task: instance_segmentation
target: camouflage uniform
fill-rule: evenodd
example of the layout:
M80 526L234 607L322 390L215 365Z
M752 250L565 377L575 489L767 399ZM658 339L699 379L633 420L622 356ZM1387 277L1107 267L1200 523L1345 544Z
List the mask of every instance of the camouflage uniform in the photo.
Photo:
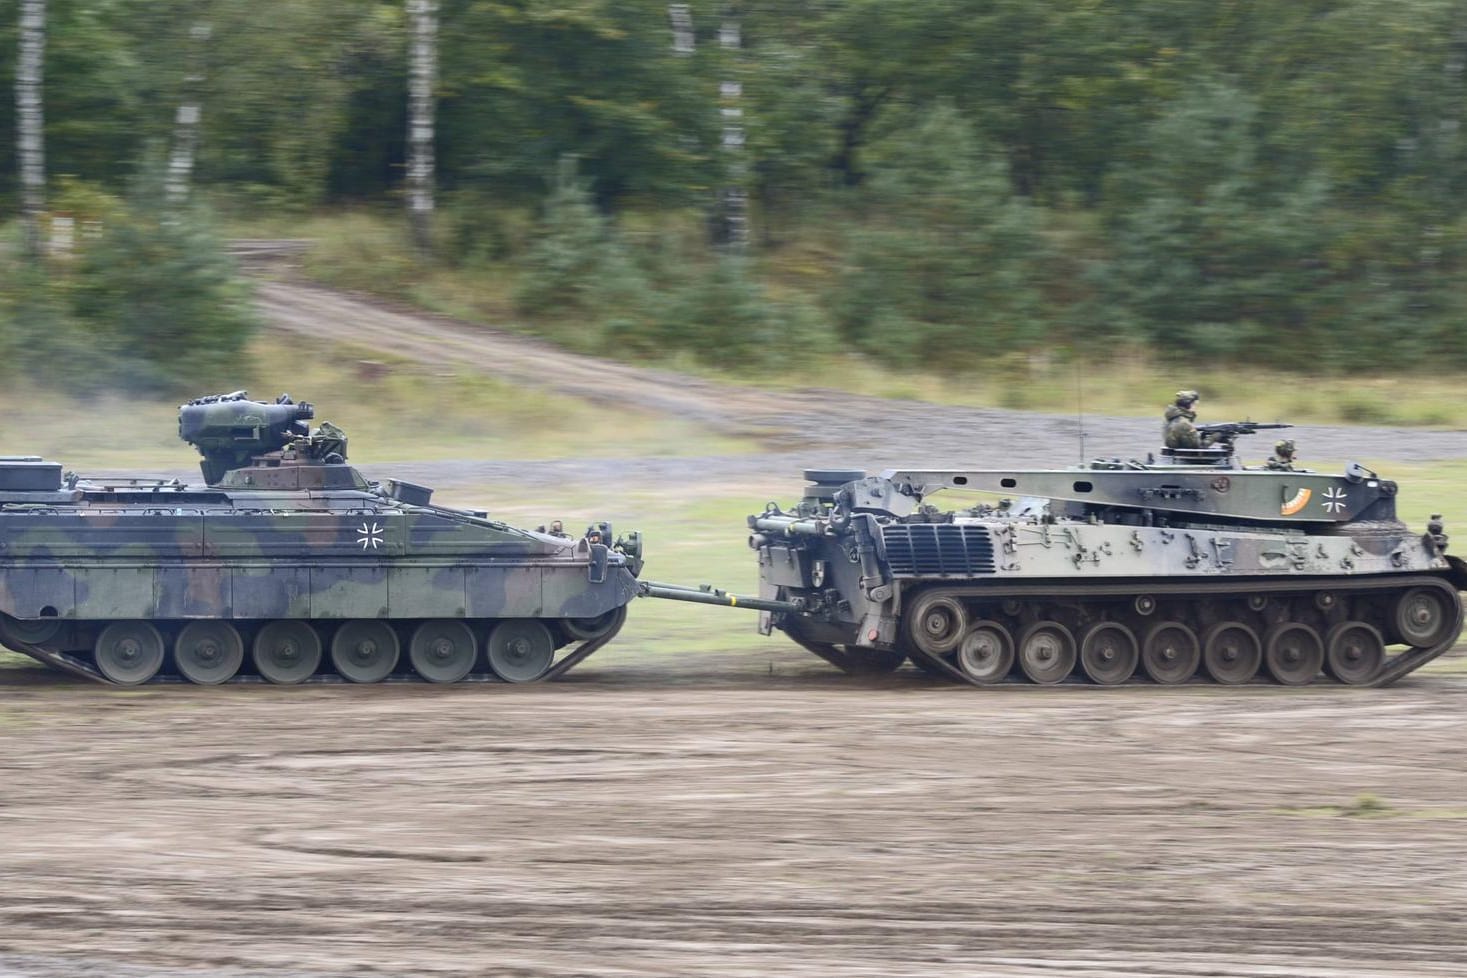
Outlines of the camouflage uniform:
M1291 440L1282 440L1274 445L1274 454L1265 463L1265 469L1276 471L1294 471L1295 453L1295 443Z
M1168 407L1164 414L1163 440L1166 447L1172 449L1200 449L1210 443L1210 439L1199 433L1194 424L1197 415L1193 407L1199 396L1196 391L1178 391L1174 404Z

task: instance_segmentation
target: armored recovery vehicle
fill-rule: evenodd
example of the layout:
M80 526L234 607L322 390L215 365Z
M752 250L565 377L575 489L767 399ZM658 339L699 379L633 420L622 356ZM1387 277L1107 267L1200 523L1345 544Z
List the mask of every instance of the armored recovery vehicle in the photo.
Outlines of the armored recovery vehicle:
M1387 685L1451 648L1464 623L1459 589L1467 585L1467 567L1448 554L1440 516L1423 532L1412 532L1396 516L1397 485L1352 462L1341 474L1243 468L1233 452L1233 437L1262 427L1245 422L1206 427L1217 443L1200 449L1165 449L1144 461L1099 460L1077 468L1046 470L890 470L871 477L860 471L808 471L805 497L788 512L774 504L748 519L762 583L758 599L644 583L659 596L761 609L761 632L777 628L805 648L849 672L892 670L908 660L929 671L978 685L1009 681L1051 684L1074 677L1109 686L1141 676L1165 685L1204 677L1228 685L1268 678L1285 685L1307 685L1323 672L1348 685ZM967 508L941 510L929 501L948 490L974 490L1006 498Z
M328 422L311 431L312 406L283 397L273 403L250 400L244 391L193 400L179 409L179 436L202 454L203 486L160 480L87 481L62 474L61 465L33 457L0 458L0 642L52 666L100 681L130 686L170 675L206 685L249 677L285 685L331 677L362 683L412 677L440 683L475 678L518 682L557 677L611 640L622 626L641 566L639 537L613 542L610 524L594 523L580 538L518 529L474 511L432 505L430 489L400 480L371 484L346 461L346 436Z

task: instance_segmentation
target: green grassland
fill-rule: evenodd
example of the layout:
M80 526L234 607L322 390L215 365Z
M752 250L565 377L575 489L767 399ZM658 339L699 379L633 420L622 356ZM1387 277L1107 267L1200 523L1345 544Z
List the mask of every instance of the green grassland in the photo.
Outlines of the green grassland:
M317 420L334 420L348 431L353 462L458 458L546 459L550 458L736 453L750 449L744 442L712 434L694 424L624 409L612 412L588 402L456 370L386 359L370 351L310 344L268 335L253 341L235 384L266 400L284 392L317 405ZM42 454L80 472L124 468L192 468L197 457L191 448L177 439L177 401L111 393L85 399L21 383L0 392L0 405L8 419L4 451L13 454Z
M1353 374L1303 379L1298 373L1209 362L1205 365L1168 363L1140 348L1118 348L1104 355L1073 356L1060 350L1049 353L994 353L983 371L959 373L888 368L875 359L830 348L793 350L782 366L761 365L755 370L717 370L682 354L672 354L666 364L676 370L775 389L822 387L838 376L843 390L875 396L984 407L1127 416L1151 416L1181 386L1203 391L1208 417L1274 421L1441 427L1467 427L1467 375L1432 372L1403 383L1399 375ZM441 314L544 338L548 328L517 313L512 297L516 273L513 263L474 260L423 262L416 258L398 214L377 210L329 211L305 218L229 219L224 230L231 237L287 237L311 241L302 259L301 273L324 284L409 302ZM807 298L833 287L840 270L839 248L809 231L759 258L758 276L774 298ZM533 219L528 212L497 218L512 225L507 234L522 238ZM699 226L691 216L686 230L691 247ZM637 235L638 214L623 219ZM452 255L453 241L445 239L442 251Z

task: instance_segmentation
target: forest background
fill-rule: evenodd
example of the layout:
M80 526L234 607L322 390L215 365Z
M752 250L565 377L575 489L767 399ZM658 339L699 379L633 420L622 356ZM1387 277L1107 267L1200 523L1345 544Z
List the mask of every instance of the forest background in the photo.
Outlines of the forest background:
M47 208L82 229L71 254L26 263L14 228L0 266L0 371L79 389L117 384L190 391L236 364L255 322L246 286L224 253L224 237L255 233L312 237L306 272L333 284L392 296L595 354L755 374L852 355L895 369L961 377L1055 361L1092 369L1107 358L1320 375L1452 371L1467 364L1467 138L1467 2L1436 0L757 0L687 4L694 34L677 49L668 3L651 0L443 0L437 6L435 213L427 248L414 246L404 205L411 23L403 3L374 0L48 0L44 73ZM191 98L201 107L189 205L171 208L162 189L178 106ZM16 77L20 0L0 0L0 79ZM16 151L0 151L0 218L20 210ZM720 203L732 189L747 197L748 242L732 241ZM16 132L16 103L0 100L0 141ZM726 146L731 92L736 93L741 146ZM732 21L739 46L719 43Z

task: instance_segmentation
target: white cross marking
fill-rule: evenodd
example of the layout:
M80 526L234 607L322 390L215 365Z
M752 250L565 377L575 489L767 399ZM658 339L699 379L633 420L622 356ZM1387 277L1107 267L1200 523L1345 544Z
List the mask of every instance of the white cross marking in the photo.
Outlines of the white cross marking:
M365 522L360 526L358 531L361 535L357 541L364 550L369 548L376 550L382 543L383 528L374 521L369 528Z

